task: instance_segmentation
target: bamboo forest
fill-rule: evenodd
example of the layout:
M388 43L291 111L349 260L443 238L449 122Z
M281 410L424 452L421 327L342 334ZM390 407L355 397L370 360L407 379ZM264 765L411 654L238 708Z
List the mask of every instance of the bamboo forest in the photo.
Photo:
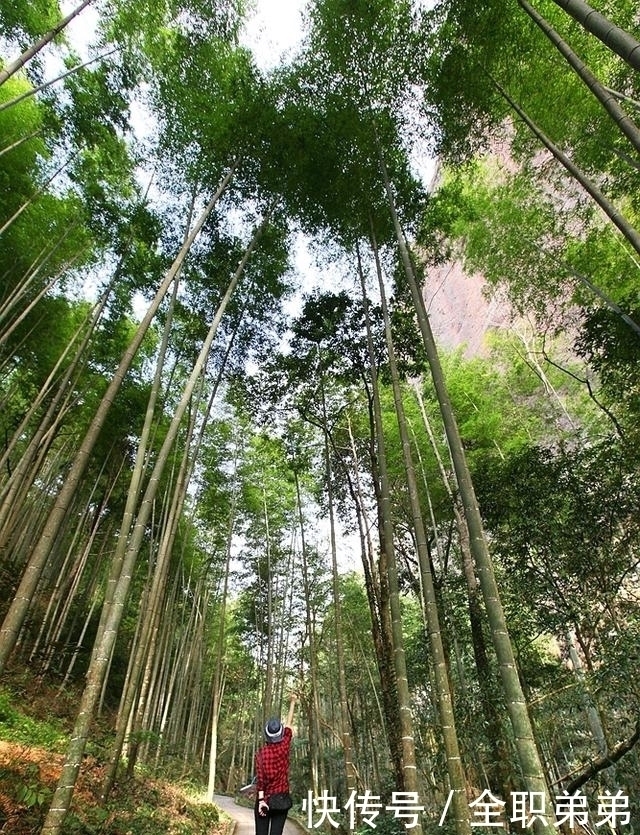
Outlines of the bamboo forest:
M293 818L301 831L467 835L473 832L640 834L640 13L630 0L308 0L297 9L300 35L281 52L246 35L259 4L238 0L0 0L0 833L210 833L206 815L196 831L170 823L118 824L110 811L152 780L192 786L201 814L251 782L266 720L294 708L290 771ZM435 304L450 286L451 316L475 336L457 338ZM267 45L286 17L273 14L262 35Z

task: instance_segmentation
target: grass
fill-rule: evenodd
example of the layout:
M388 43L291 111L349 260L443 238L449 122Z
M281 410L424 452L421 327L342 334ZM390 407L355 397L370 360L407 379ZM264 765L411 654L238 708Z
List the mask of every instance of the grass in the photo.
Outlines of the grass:
M0 689L0 738L13 743L46 748L52 752L61 753L66 745L67 737L64 729L59 721L51 721L44 719L36 719L24 713L14 705L12 693L4 689Z

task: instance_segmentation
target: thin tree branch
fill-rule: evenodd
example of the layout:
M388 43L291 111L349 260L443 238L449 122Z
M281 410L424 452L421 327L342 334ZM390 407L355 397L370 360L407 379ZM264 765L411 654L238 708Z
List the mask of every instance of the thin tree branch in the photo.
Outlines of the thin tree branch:
M531 131L555 158L566 170L586 191L621 233L636 252L640 254L640 233L605 196L602 192L542 130L535 123L505 89L489 72L485 70L488 77L499 93Z
M608 92L615 97L630 104L639 109L640 109L640 101L637 100L621 92L609 87L604 87Z
M90 4L94 0L83 0L83 2L65 17L53 28L15 60L0 72L0 86L20 69L60 33L84 8Z
M547 363L571 377L577 381L586 385L589 396L600 410L609 418L614 425L617 433L621 439L624 439L625 434L614 414L603 404L598 400L594 393L590 380L586 377L580 377L570 370L552 360L548 355L543 344L541 351L543 357Z
M617 762L634 747L640 738L640 719L636 724L636 730L630 738L614 747L604 755L593 760L586 766L580 774L568 783L565 789L568 794L573 794L587 782L594 777L600 772L613 765Z
M78 71L85 68L90 65L110 56L117 51L115 48L72 68L66 72L49 81L30 89L21 95L7 101L0 105L0 112L1 112L30 97L52 85L64 79Z

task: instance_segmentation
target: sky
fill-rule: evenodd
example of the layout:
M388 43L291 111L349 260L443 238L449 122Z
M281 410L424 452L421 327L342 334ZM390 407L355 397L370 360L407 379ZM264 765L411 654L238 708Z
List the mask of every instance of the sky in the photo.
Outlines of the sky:
M253 11L249 13L242 38L243 44L252 49L256 62L260 68L266 71L277 65L282 55L295 48L302 35L302 11L306 4L305 0L253 0ZM67 30L75 47L85 58L87 45L91 43L98 15L97 11L89 6L72 22ZM61 7L64 14L71 12L77 5L78 0L62 0Z
M243 43L252 49L258 66L265 71L274 68L279 62L281 57L295 48L302 35L302 12L306 4L303 0L256 0L254 13L248 19L243 36Z
M250 9L241 36L241 42L253 52L256 63L262 71L267 72L277 66L281 60L294 51L303 34L302 15L307 0L250 0ZM83 10L69 25L66 32L74 48L83 60L89 60L89 47L93 43L99 15L97 10L90 5ZM132 115L136 125L136 133L140 138L146 134L145 126L149 127L144 113L138 113L139 106L134 102L132 108ZM61 0L61 10L66 16L77 6L77 0Z

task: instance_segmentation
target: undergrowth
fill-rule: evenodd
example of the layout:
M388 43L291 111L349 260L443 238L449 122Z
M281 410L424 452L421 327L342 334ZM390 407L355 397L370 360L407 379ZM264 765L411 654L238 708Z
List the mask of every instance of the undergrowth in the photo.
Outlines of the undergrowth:
M4 835L32 835L41 829L58 779L72 724L73 707L77 708L77 694L56 700L43 687L42 682L30 681L26 673L17 685L15 681L0 689L0 832ZM92 743L85 757L73 798L72 807L63 824L63 835L156 835L160 832L170 835L227 835L231 831L229 819L214 805L200 802L195 786L155 778L139 773L130 778L118 779L105 805L98 802L105 771L107 742L111 729L104 726L98 730L106 737Z
M37 719L26 714L13 704L13 695L5 689L0 688L0 738L20 744L46 748L52 752L63 753L67 740L66 732L60 721L45 719Z

